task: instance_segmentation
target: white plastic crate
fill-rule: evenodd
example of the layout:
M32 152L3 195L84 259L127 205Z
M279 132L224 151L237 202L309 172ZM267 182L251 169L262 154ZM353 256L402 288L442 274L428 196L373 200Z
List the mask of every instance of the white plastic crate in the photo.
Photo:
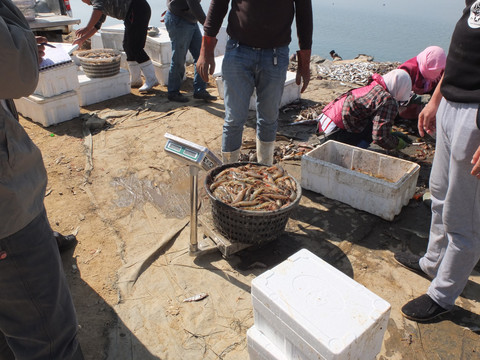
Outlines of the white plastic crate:
M254 326L253 326L247 330L247 342L249 358L251 360L288 360L286 356L262 333Z
M366 288L307 250L302 249L274 268L263 273L252 281L252 298L254 313L255 327L289 359L300 359L307 360L320 359L329 360L374 359L380 351L390 312L390 304L373 293Z
M86 106L110 99L125 95L130 93L130 77L129 72L121 68L117 75L103 78L89 78L82 72L78 72L79 87L77 91L79 100L80 106Z
M300 86L296 84L295 80L296 78L296 72L287 72L287 74L283 92L280 104L280 108L297 100L300 98ZM223 81L221 75L215 79L218 92L221 99L224 99L224 94ZM250 99L249 108L251 110L256 110L256 94L255 90ZM221 60L224 59L220 57L216 59L216 74L217 72L217 67L219 66L221 70Z
M340 201L353 207L373 214L390 221L401 212L402 207L408 204L415 192L420 166L412 162L330 140L303 156L301 162L301 184L303 188L320 193L326 197Z
M76 91L70 91L51 97L44 97L34 94L29 96L14 100L18 112L24 116L46 127L70 120L80 115L80 110L78 97Z
M74 90L78 88L79 84L77 76L77 66L72 62L64 65L40 71L39 74L39 80L36 88L34 94L44 97L50 97Z

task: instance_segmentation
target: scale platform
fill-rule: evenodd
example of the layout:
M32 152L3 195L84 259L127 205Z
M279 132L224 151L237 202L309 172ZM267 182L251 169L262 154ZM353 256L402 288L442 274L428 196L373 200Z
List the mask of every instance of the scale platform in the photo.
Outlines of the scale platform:
M223 257L228 258L235 253L240 251L248 247L252 246L252 244L248 244L236 242L232 242L217 231L213 223L213 220L210 214L199 214L198 216L199 222L201 226L199 230L203 231L203 238L198 239L198 248L199 252L206 252L210 250L218 250L222 253Z
M247 247L251 246L251 244L247 244L232 242L220 234L215 229L211 215L206 213L202 214L198 214L198 189L197 184L198 178L198 174L200 170L208 171L218 166L222 165L222 161L206 147L199 145L187 140L165 132L165 137L167 140L164 150L171 156L189 165L190 171L190 206L191 210L190 221L190 255L197 256L215 250L219 250L225 258ZM197 225L201 225L204 236L197 240Z

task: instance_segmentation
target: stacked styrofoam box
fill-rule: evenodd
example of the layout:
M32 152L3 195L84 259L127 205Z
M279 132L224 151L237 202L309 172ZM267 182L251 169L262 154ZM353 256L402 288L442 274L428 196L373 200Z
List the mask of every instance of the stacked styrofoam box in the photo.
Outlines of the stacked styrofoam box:
M79 84L77 76L77 67L72 61L71 63L43 70L39 72L39 80L36 88L34 94L44 97L50 97L59 95L65 92L75 90L78 88Z
M24 116L32 120L41 124L46 127L70 120L80 115L79 100L76 91L68 91L56 96L48 97L43 97L39 95L32 95L14 100L18 112Z
M395 216L399 214L403 206L408 204L415 192L420 166L416 163L330 140L303 156L301 162L301 185L305 189L317 192L329 198L343 202L357 209L363 210L389 221L393 220Z
M77 67L74 62L43 70L39 72L39 81L33 95L14 100L19 113L28 118L43 125L45 127L73 119L80 114L80 109L78 99L75 91L79 86L79 82L77 76Z
M167 85L168 83L168 78L169 74L170 64L162 64L152 60L153 66L154 64L155 74L160 85Z
M151 59L157 63L157 65L166 65L171 63L172 51L170 38L168 32L165 27L160 27L158 35L154 36L147 36L144 49ZM104 48L109 48L123 51L124 24L120 23L112 26L102 27L100 40L96 39L95 44ZM226 27L221 27L217 36L217 45L214 53L216 57L224 54L228 36L226 31ZM193 63L193 57L190 52L187 52L186 63ZM93 47L93 40L92 42L92 49ZM201 31L203 32L203 27Z
M112 49L123 51L123 43L124 33L125 27L123 23L110 26L101 28L100 32L103 48Z
M91 38L91 49L101 49L105 48L103 44L101 32L96 32Z
M249 352L252 359L298 359L307 360L320 359L329 360L374 359L380 351L390 312L390 304L373 293L366 288L307 250L302 249L277 266L252 280L252 297L255 324L247 339Z
M296 84L296 73L288 71L280 104L280 108L297 100L300 98L300 86ZM223 80L221 76L215 77L215 80L220 99L224 99ZM249 107L250 110L256 110L256 104L257 98L255 90L250 98ZM216 70L219 64L221 70L221 62L222 58L216 58ZM216 72L217 76L218 74L217 70Z
M145 47L145 52L150 56L151 60L161 64L171 64L172 52L171 41L168 34L167 30L164 28L160 28L157 36L153 37L151 36L147 36Z
M164 28L159 28L159 34L156 36L147 36L144 49L152 61L162 64L169 64L171 61L172 53L171 42L167 30ZM124 32L125 28L123 23L101 28L101 34L102 44L104 48L109 48L124 51L123 45Z
M254 326L253 326L247 330L247 343L249 356L250 360L288 360L285 354L282 353L280 349L275 346L267 337Z
M89 78L82 72L78 72L79 87L77 91L80 106L86 106L110 99L125 95L130 93L130 79L129 72L123 69L120 69L119 73L113 76L102 78Z

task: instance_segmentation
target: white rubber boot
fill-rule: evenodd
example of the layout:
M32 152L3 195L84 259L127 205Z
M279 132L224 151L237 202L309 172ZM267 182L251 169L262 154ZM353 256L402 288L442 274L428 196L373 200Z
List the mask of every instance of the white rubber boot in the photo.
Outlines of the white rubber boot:
M145 84L141 87L140 87L139 91L149 91L155 86L159 84L158 80L156 77L154 66L151 60L146 61L146 62L139 64L141 70L144 75L145 79Z
M222 152L222 160L223 164L227 164L234 163L238 162L240 154L240 149L239 149L232 152Z
M143 82L141 76L141 72L140 65L135 61L129 61L127 62L130 74L130 87L133 88L138 88L142 86Z
M273 165L273 160L274 148L275 142L264 142L256 138L257 161L257 163L263 164L269 166Z

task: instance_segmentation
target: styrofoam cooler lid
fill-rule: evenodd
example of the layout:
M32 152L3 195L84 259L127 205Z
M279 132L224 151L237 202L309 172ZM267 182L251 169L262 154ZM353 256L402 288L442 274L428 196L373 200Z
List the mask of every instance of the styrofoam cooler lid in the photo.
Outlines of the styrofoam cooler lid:
M109 33L124 33L125 29L125 25L123 23L119 23L114 25L102 27L100 31L102 32Z
M328 346L328 350L339 354L368 329L375 325L375 320L385 313L390 310L390 304L358 283L307 250L302 249L282 263L260 275L252 281L252 295L265 305L283 322L314 348L320 351Z

